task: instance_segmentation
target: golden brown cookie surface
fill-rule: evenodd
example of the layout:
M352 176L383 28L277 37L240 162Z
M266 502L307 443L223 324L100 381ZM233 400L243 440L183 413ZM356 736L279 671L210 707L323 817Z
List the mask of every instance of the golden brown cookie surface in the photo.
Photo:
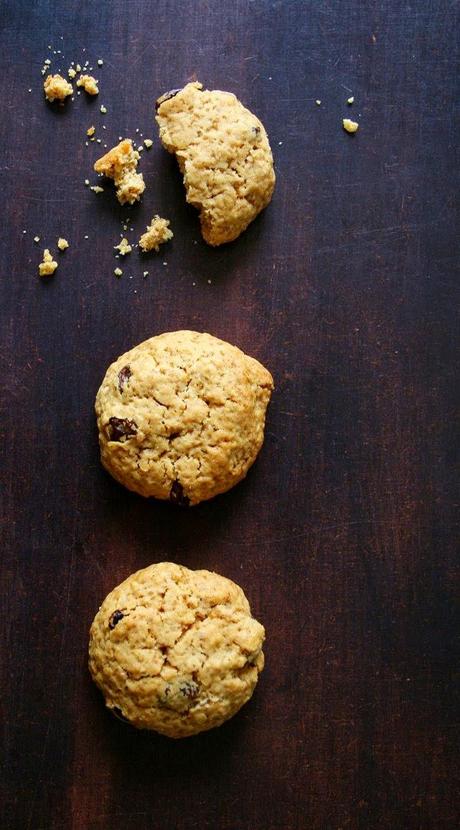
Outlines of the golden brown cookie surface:
M102 464L120 483L144 496L151 496L185 505L192 505L226 491L243 479L263 444L266 409L274 386L269 372L257 361L230 344L208 334L191 331L177 331L150 338L123 355L109 367L97 395L96 408Z
M134 573L106 597L93 622L90 633L89 664L92 677L103 693L108 707L137 727L155 730L171 737L185 737L220 725L235 714L251 697L264 663L262 648L265 635L263 626L251 616L249 604L241 588L229 579L205 570L194 571L165 561Z
M167 150L175 154L183 175L187 201L199 209L203 238L212 246L235 240L257 215L270 202L275 182L273 159L265 128L258 118L241 104L234 94L217 90L203 90L200 82L188 83L182 90L174 90L158 99L156 119L160 130L160 139Z

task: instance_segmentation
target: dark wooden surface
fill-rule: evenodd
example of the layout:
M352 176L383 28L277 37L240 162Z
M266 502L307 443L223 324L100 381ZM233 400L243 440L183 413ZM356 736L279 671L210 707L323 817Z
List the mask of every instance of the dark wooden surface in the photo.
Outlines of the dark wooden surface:
M1 268L2 680L3 724L6 744L2 827L21 830L203 830L338 830L342 828L441 828L457 826L455 735L454 489L455 287L458 276L458 2L359 0L295 2L98 2L10 0L1 4L2 174ZM133 496L110 479L99 465L92 401L107 366L119 353L155 333L185 327L206 330L238 345L270 367L276 381L263 451L246 481L225 496L186 512ZM134 730L110 717L86 673L87 630L99 603L112 587L136 569L164 559L216 570L240 582L267 631L266 667L254 698L235 719L217 731L179 742ZM160 148L152 116L155 96L196 76L208 86L234 91L267 125L279 177L272 205L238 242L213 251L200 240L196 213L185 205L176 163ZM93 122L109 146L138 129L156 142L141 164L148 186L142 206L121 210L109 189L98 197L83 186L101 145L85 146L85 131ZM49 46L66 56L52 55L52 69L89 58L102 87L98 102L76 97L62 112L43 103L40 70ZM156 211L171 218L175 241L145 264L133 252L117 281L113 254L122 216L132 216L136 237ZM44 245L54 248L58 234L71 241L53 280L39 280L36 268ZM361 130L352 138L341 129L342 116L358 117Z

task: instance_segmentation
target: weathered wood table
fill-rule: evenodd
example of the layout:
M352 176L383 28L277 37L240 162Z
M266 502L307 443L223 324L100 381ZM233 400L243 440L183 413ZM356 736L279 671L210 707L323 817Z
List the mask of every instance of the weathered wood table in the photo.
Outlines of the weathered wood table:
M255 2L100 2L4 0L1 7L2 161L1 283L2 677L6 755L2 828L13 830L316 830L456 827L454 733L454 497L455 289L458 276L458 43L459 5L447 0ZM263 451L246 481L228 494L186 512L135 497L111 480L100 467L92 403L106 367L119 353L153 334L180 328L202 329L235 343L270 367L276 382ZM267 631L266 667L253 700L223 728L180 742L136 731L110 717L86 672L87 630L104 594L136 568L164 559L219 571L242 584ZM187 206L175 162L160 146L153 118L154 98L192 78L236 93L267 125L279 179L271 206L236 243L212 250L201 241L196 211ZM98 196L84 186L95 158L120 135L155 139L140 165L149 186L140 207L120 209L109 186ZM43 102L41 66L48 57L53 71L88 59L101 83L98 100L81 95L60 111ZM124 261L122 279L113 277L122 217L131 216L136 240L155 211L170 218L175 236L159 255L142 261L136 252ZM40 280L36 271L44 246L55 250L59 234L71 242L53 279ZM360 122L353 138L340 126L345 115ZM84 144L91 123L102 143Z

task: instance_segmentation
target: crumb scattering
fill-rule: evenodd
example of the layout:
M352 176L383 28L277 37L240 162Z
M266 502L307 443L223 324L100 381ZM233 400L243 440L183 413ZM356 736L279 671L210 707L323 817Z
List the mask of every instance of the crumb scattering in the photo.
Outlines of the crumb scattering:
M102 66L104 62L102 59L98 59L97 63L98 63L99 66Z
M68 75L71 79L75 78L77 73L75 69L73 67L69 67L68 71Z
M169 229L170 221L155 215L147 228L145 233L139 238L139 247L145 252L153 250L158 252L161 244L163 244L173 237L173 232Z
M60 251L62 251L66 250L69 246L69 245L68 241L64 238L60 237L57 242L57 246Z
M142 174L136 172L140 155L133 147L131 139L125 139L94 163L94 171L113 179L116 187L116 194L120 204L131 204L139 200L145 189L145 183Z
M37 243L40 241L40 237L39 236L35 236L33 240L36 244Z
M94 135L96 129L94 125L93 125L88 128L86 133L89 137Z
M347 100L347 104L350 105L352 105L354 102L354 96L350 96Z
M73 93L73 87L67 80L57 73L56 75L48 75L44 82L44 91L46 99L51 102L56 101L54 100L63 101L67 97Z
M123 273L122 269L118 267L114 269L114 272L115 276L120 277Z
M97 194L100 193L104 192L104 188L100 186L96 185L90 187L90 190Z
M152 139L146 138L144 140L144 144L147 149L149 149L152 147L153 143Z
M342 121L343 127L348 133L356 133L359 127L359 126L358 122L355 122L350 119L346 118L345 117Z
M320 106L321 104L322 103L320 99L316 99L316 101L315 102L317 106Z
M43 253L43 261L39 265L39 276L48 276L53 275L55 271L58 267L58 262L54 261L49 249L45 249Z
M83 87L84 91L88 94L93 96L99 94L98 81L94 77L90 75L84 74L77 80L77 87Z
M106 114L107 113L107 109L105 105L101 105L100 107L100 111L102 114Z
M132 247L129 243L127 239L123 237L118 245L113 247L116 250L118 250L120 255L124 256L128 254L132 251Z

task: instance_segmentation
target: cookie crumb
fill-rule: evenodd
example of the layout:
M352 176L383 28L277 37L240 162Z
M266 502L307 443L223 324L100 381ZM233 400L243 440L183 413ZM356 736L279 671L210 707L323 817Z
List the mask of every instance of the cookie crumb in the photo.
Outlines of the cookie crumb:
M104 62L102 59L98 59L97 64L100 66L102 66Z
M84 182L85 186L89 186L90 184L90 183L89 179L85 179Z
M113 179L116 186L116 194L120 204L131 204L139 200L145 189L145 183L142 174L136 172L140 155L133 147L131 139L125 139L94 163L94 171Z
M350 96L347 100L347 104L350 105L352 105L354 102L354 96Z
M35 236L33 240L34 242L38 243L40 241L40 237L39 236Z
M89 239L89 236L88 235L84 235L84 239Z
M77 87L83 87L84 91L88 94L92 96L99 94L98 82L93 76L89 75L81 75L77 82Z
M67 97L73 93L73 87L67 80L57 73L56 75L48 75L45 80L43 86L46 99L51 102L56 101L54 100L63 101Z
M144 144L147 149L149 149L152 147L153 143L152 139L147 138L145 139L144 140Z
M155 215L147 228L145 233L139 238L139 247L145 252L153 250L158 252L160 245L165 243L173 237L173 232L169 229L170 221Z
M320 106L321 104L322 103L320 99L316 99L316 101L315 102L317 106Z
M123 237L120 242L117 246L114 246L114 249L118 250L120 254L120 255L124 256L128 254L132 251L132 247L129 243L127 239Z
M107 113L107 109L104 104L100 106L100 111L102 114L106 114Z
M43 255L43 261L39 265L39 276L48 276L53 275L55 271L58 267L58 262L54 261L49 249L45 249Z
M69 246L69 245L68 241L64 238L60 237L57 242L57 246L60 251L62 251L66 250Z
M94 125L92 125L92 126L88 128L86 133L89 137L94 135L96 129Z
M144 271L143 274L143 276L144 278L148 276L149 274L149 272L148 271Z
M100 186L95 185L90 187L90 190L97 194L100 193L104 192L104 188Z
M342 119L343 128L349 133L356 133L359 127L359 126L358 122L355 122L347 118Z
M68 71L68 75L71 79L75 78L77 73L75 69L73 67L69 67Z
M114 275L118 277L120 277L123 273L122 269L118 267L114 269Z

